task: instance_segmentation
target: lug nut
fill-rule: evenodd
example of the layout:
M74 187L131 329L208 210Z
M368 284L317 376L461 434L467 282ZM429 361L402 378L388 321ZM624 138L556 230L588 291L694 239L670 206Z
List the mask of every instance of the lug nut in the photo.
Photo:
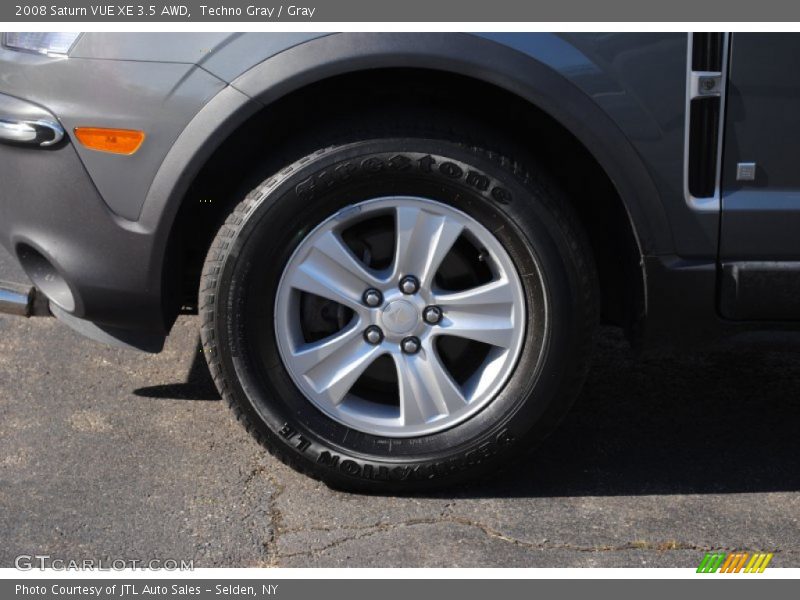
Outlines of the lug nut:
M363 297L363 301L367 306L372 307L377 307L382 303L383 299L381 292L379 290L372 288L365 290Z
M429 306L424 309L423 314L423 318L426 323L433 325L438 323L441 321L443 314L441 309L437 306Z
M417 353L420 349L420 341L417 337L412 336L404 338L401 342L401 348L404 353L409 354L413 354Z
M419 288L419 283L416 277L412 275L406 275L400 282L399 287L402 292L409 295L417 292Z
M377 326L371 324L364 332L364 337L367 342L373 345L377 345L381 343L384 336L382 330Z

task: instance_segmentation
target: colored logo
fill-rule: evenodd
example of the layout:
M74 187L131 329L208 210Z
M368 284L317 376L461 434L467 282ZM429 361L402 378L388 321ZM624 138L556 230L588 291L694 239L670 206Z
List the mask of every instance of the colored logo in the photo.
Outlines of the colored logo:
M748 573L763 573L773 557L773 553L752 553L743 552L729 553L715 552L706 554L697 569L696 573L737 573L741 572Z

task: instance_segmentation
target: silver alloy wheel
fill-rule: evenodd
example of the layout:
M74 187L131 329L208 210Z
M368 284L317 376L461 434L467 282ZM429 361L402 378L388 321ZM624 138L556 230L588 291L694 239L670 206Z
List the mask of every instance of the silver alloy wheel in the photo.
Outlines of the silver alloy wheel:
M294 382L312 404L335 421L365 433L389 437L411 437L434 433L461 423L493 401L512 373L522 350L526 324L525 300L521 280L508 253L489 230L466 214L446 204L419 197L397 196L377 198L348 206L325 220L302 240L285 267L278 287L274 324L281 359ZM356 223L380 215L391 215L395 221L393 263L382 271L368 268L349 248L340 234ZM457 291L440 290L434 278L447 254L462 234L481 249L482 259L491 270L492 280L471 288ZM337 332L317 341L306 342L299 306L302 291L332 301L352 311L350 321ZM379 398L360 397L350 391L371 364L386 354L393 359L397 374L399 406L388 405ZM458 384L439 355L438 336L451 336L481 343L487 348L482 364ZM433 325L422 318L427 307L441 308L441 319ZM382 293L381 305L368 306L363 297L369 289ZM401 282L412 275L420 285L415 293L404 292ZM379 343L370 343L365 336L366 329L378 327L383 335ZM418 348L414 351L410 338L418 339Z

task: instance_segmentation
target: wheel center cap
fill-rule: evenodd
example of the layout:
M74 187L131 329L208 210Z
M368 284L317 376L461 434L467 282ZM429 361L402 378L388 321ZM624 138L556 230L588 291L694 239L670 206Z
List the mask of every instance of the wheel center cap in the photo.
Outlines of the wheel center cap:
M417 309L412 303L405 300L396 300L391 302L385 307L381 313L381 320L385 329L394 334L404 334L410 332L417 324L419 320L419 314Z

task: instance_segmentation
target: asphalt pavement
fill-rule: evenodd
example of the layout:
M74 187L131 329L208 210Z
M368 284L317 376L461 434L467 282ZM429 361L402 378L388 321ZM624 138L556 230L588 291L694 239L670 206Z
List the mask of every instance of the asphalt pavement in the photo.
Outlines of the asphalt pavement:
M736 346L638 359L615 329L603 330L586 388L560 429L521 467L496 479L429 496L392 497L353 495L332 490L298 474L272 458L235 423L213 387L199 351L197 318L181 317L160 356L107 347L85 339L53 319L0 318L0 567L11 567L18 555L43 554L67 560L193 560L195 567L285 566L522 567L611 566L696 567L707 550L775 551L772 567L800 567L800 356L794 346ZM0 279L19 280L22 276L5 254L0 254Z

